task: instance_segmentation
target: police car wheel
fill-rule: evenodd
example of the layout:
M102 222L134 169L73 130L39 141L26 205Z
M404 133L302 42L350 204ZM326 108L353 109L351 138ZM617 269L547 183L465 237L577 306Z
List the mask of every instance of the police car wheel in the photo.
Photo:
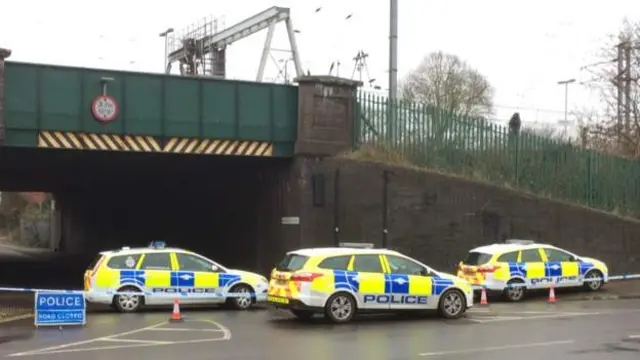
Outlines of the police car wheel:
M521 300L524 296L526 291L526 287L525 287L523 282L519 281L511 281L506 285L508 286L504 291L504 295L506 299L512 302L516 302Z
M438 310L441 316L449 319L453 319L461 317L464 313L466 309L466 300L464 294L457 290L447 290L441 297L439 303Z
M117 310L123 313L132 313L138 311L142 305L144 300L142 296L121 294L114 296L113 304ZM139 290L135 288L128 287L118 290L124 292L129 291L134 292L138 292Z
M584 284L587 289L591 291L597 291L601 289L603 285L603 274L596 270L592 270L586 274Z
M247 310L253 305L254 293L253 289L247 285L241 284L232 288L230 292L233 294L233 298L231 300L231 304L235 309L240 310Z
M332 295L328 300L325 307L325 316L335 323L347 323L352 319L356 311L356 303L354 299L350 294L343 292Z

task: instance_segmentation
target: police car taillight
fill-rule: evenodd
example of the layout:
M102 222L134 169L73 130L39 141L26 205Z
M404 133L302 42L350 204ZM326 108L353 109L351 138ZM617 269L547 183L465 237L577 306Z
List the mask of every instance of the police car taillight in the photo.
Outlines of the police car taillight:
M295 273L291 276L290 281L301 282L311 282L315 279L324 275L320 273L303 272L301 273Z
M492 273L500 269L500 266L494 265L492 266L484 266L478 267L477 271L483 273Z

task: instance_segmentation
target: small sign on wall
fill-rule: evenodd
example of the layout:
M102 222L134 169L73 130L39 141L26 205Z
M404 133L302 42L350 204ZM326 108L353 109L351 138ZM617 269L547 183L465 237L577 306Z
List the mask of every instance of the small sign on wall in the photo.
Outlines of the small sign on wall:
M300 223L300 218L298 217L282 217L281 220L281 224L286 225L299 225Z

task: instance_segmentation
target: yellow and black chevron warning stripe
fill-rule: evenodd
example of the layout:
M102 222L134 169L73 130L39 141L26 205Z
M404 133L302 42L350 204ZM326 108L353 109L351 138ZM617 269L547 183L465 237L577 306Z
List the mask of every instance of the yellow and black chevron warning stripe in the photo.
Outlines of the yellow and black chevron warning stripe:
M148 136L121 135L111 134L81 133L50 131L41 131L38 137L38 147L45 148L68 149L103 150L112 151L154 152L161 152L162 150L155 138Z
M273 156L273 145L267 142L253 141L223 140L198 139L188 138L170 138L163 148L163 152L171 153L190 154L225 155L248 156Z

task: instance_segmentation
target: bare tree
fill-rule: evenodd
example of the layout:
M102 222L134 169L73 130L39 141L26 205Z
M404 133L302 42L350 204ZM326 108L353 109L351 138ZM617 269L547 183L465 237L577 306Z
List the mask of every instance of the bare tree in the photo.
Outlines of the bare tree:
M597 62L588 68L593 76L587 87L598 92L601 100L600 109L584 111L578 114L578 120L581 127L581 139L584 146L603 152L624 156L636 158L640 157L640 33L640 22L630 23L625 21L619 34L611 36L601 53L601 61ZM623 67L617 66L621 58ZM627 54L623 49L629 49Z
M426 103L454 114L473 117L483 117L491 114L492 110L494 90L487 79L475 69L457 56L439 51L427 55L416 69L409 73L401 83L401 94L404 100Z

